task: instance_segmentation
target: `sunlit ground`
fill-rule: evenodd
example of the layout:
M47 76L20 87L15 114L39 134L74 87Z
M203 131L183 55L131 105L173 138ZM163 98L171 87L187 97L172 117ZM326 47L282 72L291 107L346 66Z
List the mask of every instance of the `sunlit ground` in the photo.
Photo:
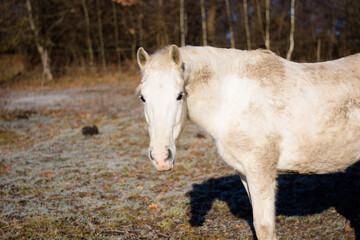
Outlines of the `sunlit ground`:
M53 83L43 88L35 86L25 92L21 85L7 91L6 105L2 110L0 121L0 239L56 239L93 238L148 239L253 239L251 207L245 191L235 171L218 159L211 139L192 124L187 125L178 143L178 151L175 170L158 174L147 158L148 139L140 101L133 93L139 79L138 75L112 76L103 82L95 76L79 84L69 79L66 84ZM276 226L279 239L355 239L355 231L360 232L360 186L359 167L349 173L320 176L280 175L279 180ZM90 137L82 136L81 127L94 124L98 126L100 134Z

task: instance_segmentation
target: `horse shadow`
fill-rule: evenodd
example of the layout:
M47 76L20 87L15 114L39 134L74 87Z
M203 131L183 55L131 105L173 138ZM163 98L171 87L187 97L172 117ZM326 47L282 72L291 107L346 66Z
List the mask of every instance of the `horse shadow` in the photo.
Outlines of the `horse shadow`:
M315 175L281 174L278 178L278 186L276 206L276 214L287 216L300 216L317 214L322 212L331 207L335 207L336 211L350 221L352 227L355 231L355 236L356 240L360 240L360 161L343 173ZM238 175L233 175L224 177L210 179L200 184L193 184L193 189L186 194L190 198L191 214L191 218L189 221L192 226L202 226L205 221L206 216L212 207L215 200L218 200L226 202L232 214L238 218L246 219L255 237L255 231L253 226L252 209L247 194Z

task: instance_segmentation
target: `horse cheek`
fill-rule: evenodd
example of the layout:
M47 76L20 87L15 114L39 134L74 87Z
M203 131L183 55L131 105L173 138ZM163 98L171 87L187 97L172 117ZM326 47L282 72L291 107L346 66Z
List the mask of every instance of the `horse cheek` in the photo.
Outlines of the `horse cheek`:
M185 111L184 113L184 109L181 105L181 107L177 113L175 125L173 135L175 141L178 138L182 131L184 123L185 117L184 118Z

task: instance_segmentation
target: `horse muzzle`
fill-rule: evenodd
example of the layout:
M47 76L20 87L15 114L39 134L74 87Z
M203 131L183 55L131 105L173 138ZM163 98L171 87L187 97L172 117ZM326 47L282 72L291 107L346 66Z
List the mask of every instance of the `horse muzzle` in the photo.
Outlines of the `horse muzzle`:
M170 149L172 148L164 148L166 149L160 151L158 150L155 151L153 148L149 148L149 154L148 152L149 158L155 167L158 171L167 171L173 169L174 165L175 155L173 150Z

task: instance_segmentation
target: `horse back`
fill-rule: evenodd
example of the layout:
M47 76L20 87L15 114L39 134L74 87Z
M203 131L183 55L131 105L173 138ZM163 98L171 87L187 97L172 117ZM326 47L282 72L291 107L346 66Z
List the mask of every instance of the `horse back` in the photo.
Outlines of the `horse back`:
M281 147L283 151L279 161L279 168L283 170L299 171L305 173L324 173L340 171L359 160L360 156L360 54L322 63L291 64L287 71L288 80L294 83L283 96L286 102L281 125L277 127L282 134Z

